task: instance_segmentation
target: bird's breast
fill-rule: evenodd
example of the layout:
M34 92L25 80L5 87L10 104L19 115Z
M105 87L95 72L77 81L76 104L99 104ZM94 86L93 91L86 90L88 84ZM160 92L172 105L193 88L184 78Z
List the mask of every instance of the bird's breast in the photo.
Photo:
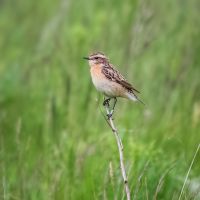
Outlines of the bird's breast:
M99 65L95 65L91 67L90 70L91 75L93 84L94 84L97 89L101 91L105 85L106 84L105 82L107 81L106 78L102 72L102 67Z
M102 73L102 69L101 65L95 65L90 68L91 78L92 76L92 81L97 90L101 92L110 97L121 96L124 91L122 90L124 90L120 85L115 82L112 81L105 77L106 76Z

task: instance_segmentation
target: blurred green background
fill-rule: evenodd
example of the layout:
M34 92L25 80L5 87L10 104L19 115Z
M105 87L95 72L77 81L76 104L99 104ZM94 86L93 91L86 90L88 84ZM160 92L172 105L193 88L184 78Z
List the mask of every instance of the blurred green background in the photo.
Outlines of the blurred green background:
M79 199L87 200L94 199L125 199L119 165L118 150L112 133L101 114L103 97L96 91L91 83L88 63L81 58L95 51L102 51L109 57L111 61L137 89L141 91L141 97L148 107L122 99L118 101L114 118L125 147L124 154L133 199L178 199L192 160L194 161L183 191L182 199L199 199L200 183L200 151L194 158L200 139L200 19L199 14L200 4L198 0L168 0L164 1L132 0L121 1L117 0L87 0L83 1L62 0L54 1L44 0L40 1L28 0L13 1L9 0L0 0L0 181L0 199L9 200L14 200Z

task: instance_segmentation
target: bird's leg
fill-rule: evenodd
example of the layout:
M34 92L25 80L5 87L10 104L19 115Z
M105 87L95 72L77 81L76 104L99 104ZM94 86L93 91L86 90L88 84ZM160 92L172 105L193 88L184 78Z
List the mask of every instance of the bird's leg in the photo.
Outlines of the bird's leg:
M115 107L117 102L117 99L118 98L114 97L114 103L111 111L109 111L109 114L107 114L108 119L110 119L113 115ZM111 99L112 98L107 98L109 99L105 99L103 103L104 107L105 106L107 105L110 109L110 104L109 103Z
M117 98L115 96L114 98L114 102L113 107L111 111L111 117L113 115L115 107L117 102Z
M104 99L103 106L108 106L109 112L107 115L108 119L109 120L112 116L112 111L110 111L110 102L111 98L107 98L107 100L104 96Z
M106 105L109 107L110 106L109 101L110 103L111 98L107 98L107 100L104 96L104 99L103 106L107 106Z

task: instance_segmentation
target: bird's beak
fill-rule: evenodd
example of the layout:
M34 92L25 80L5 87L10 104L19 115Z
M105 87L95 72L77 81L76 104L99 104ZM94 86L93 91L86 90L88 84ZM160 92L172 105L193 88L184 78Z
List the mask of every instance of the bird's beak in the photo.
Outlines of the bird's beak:
M83 59L89 60L89 57L83 57Z

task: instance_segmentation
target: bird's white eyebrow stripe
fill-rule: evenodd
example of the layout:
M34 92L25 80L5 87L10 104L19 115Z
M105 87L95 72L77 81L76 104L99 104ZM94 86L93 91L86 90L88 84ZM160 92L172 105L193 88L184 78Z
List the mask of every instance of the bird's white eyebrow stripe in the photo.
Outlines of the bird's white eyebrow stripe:
M91 56L99 55L106 56L104 54L100 52L97 52L90 55Z
M89 57L94 58L95 57L106 58L106 56L102 53L98 52L100 53L95 53L90 55Z

